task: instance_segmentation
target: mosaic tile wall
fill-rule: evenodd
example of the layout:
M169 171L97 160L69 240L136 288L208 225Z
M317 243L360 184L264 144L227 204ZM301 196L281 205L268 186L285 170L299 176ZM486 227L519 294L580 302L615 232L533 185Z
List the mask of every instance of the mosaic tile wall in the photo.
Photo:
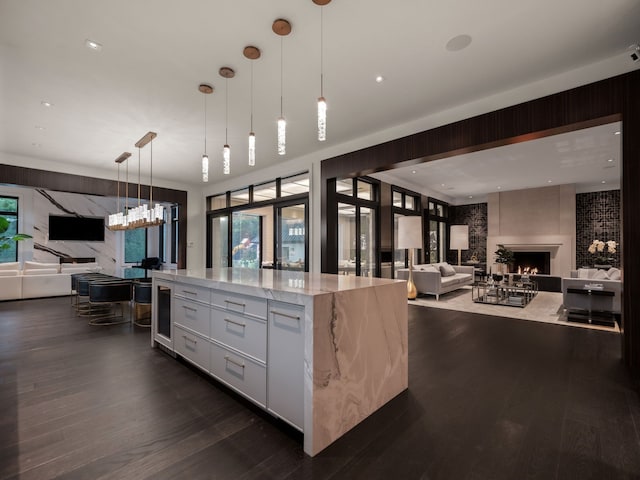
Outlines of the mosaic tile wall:
M469 204L471 205L449 206L450 225L469 225L469 249L461 252L463 262L470 260L474 253L480 262L485 263L487 258L486 251L487 232L488 222L488 208L487 203ZM457 251L449 251L447 257L449 263L457 264Z
M588 248L594 239L604 241L613 240L620 243L621 231L620 204L620 190L607 191L576 194L576 267L594 265L594 256L588 252ZM620 255L617 253L610 256L612 266L620 267Z

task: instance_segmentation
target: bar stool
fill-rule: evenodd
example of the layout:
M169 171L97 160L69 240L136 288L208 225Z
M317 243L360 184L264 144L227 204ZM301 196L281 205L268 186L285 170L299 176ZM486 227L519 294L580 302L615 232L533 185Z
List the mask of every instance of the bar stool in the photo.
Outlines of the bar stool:
M134 317L134 324L141 327L151 327L151 314L152 292L152 284L148 282L136 281L133 285Z

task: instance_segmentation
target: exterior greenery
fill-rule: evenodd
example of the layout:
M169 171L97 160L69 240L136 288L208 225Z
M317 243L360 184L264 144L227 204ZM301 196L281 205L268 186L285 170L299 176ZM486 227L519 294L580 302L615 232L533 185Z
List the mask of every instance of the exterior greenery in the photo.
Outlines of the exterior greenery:
M18 253L17 242L32 237L29 235L17 233L18 221L18 199L11 197L0 197L0 263L5 262L15 262L18 258Z

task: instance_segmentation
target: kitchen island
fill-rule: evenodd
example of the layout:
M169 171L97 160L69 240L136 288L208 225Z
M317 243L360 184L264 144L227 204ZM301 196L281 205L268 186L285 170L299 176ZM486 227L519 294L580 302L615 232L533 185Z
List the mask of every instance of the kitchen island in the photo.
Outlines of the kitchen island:
M305 453L315 455L408 387L408 356L406 283L402 281L350 276L286 271L226 268L218 269L153 271L152 345L185 359L267 411L303 432Z

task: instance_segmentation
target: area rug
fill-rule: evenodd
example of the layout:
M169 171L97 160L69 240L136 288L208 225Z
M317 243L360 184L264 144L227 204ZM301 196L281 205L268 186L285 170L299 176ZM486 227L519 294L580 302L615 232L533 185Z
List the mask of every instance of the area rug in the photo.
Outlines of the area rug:
M562 302L562 293L540 291L530 303L523 308L503 305L492 305L472 302L471 285L440 296L439 302L433 295L421 295L415 300L409 301L409 305L415 305L474 313L555 324L575 327L588 328L620 332L616 324L614 328L575 322L567 322L566 315Z

